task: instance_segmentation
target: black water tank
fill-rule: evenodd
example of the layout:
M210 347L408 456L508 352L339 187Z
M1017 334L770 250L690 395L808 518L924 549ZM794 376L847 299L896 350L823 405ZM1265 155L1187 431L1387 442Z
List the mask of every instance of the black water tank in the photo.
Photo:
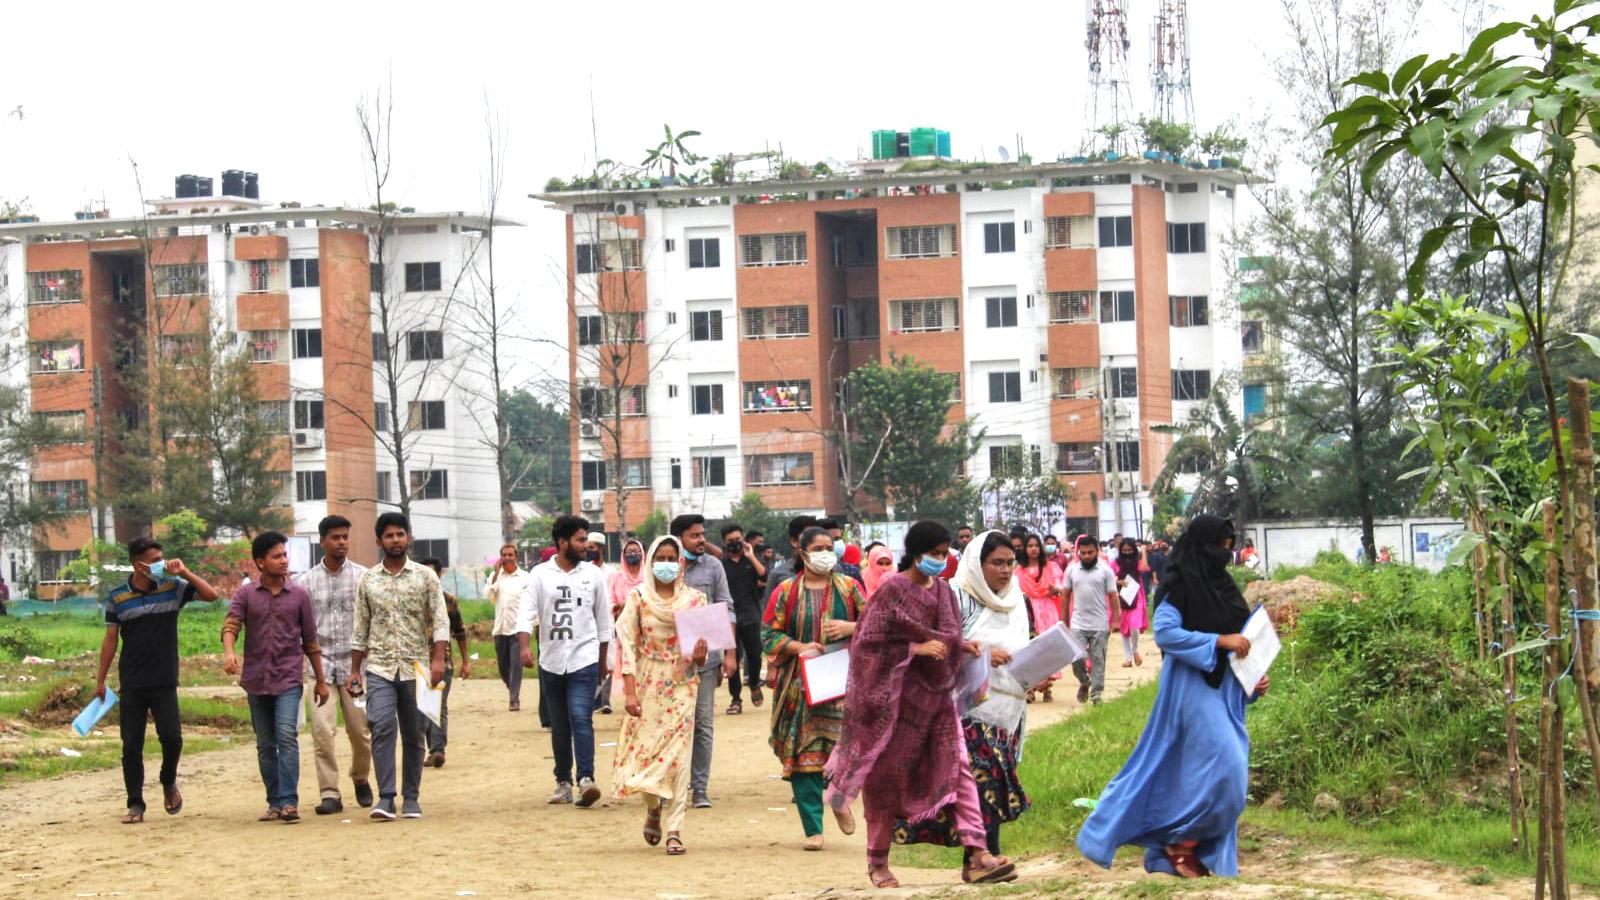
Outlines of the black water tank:
M221 178L222 195L230 197L244 197L244 171L235 169L223 171Z
M175 198L191 198L196 196L196 176L186 174L175 177Z
M259 199L259 184L258 173L250 172L244 175L244 196L248 199Z
M213 181L210 177L202 176L195 176L195 197L211 197L213 194Z

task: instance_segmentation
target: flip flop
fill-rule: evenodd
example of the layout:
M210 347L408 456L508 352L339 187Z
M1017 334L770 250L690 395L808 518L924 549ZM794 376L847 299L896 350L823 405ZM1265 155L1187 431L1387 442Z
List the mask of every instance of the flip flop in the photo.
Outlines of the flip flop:
M180 791L174 786L164 791L164 809L167 814L172 815L176 815L180 813L183 807L183 798Z
M965 883L986 884L1007 882L1015 880L1017 876L1014 864L998 856L999 864L989 869L983 869L972 867L963 869L962 878Z
M886 871L881 875L873 872L869 867L868 873L870 880L874 888L884 889L899 888L900 884L897 878L890 872Z
M142 824L144 820L144 815L143 811L135 811L131 810L120 819L120 823L125 825Z
M1198 859L1194 852L1194 846L1175 845L1164 848L1168 860L1178 877L1187 879L1206 877L1210 874L1206 868Z

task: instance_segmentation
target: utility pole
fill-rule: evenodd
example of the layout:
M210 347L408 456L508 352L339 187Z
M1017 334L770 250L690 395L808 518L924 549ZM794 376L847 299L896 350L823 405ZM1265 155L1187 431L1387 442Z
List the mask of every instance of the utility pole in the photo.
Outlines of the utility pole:
M102 369L99 363L94 363L92 373L92 406L95 423L93 454L93 466L95 481L96 515L96 538L102 542L106 540L105 522L106 518L105 492L103 468L104 446L103 397L103 378Z
M1110 367L1102 367L1102 400L1105 411L1102 420L1106 423L1104 430L1108 438L1106 451L1108 472L1110 476L1110 490L1113 501L1116 530L1119 534L1124 531L1123 510L1121 504L1120 475L1120 433L1117 426L1118 409L1110 389Z

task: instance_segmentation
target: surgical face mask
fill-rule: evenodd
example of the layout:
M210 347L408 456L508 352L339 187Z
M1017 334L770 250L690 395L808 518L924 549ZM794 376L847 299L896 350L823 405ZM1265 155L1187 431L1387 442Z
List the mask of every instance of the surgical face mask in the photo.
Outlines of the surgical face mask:
M1056 555L1058 549L1056 545L1045 544L1044 549L1044 554L1048 557Z
M678 579L680 571L680 564L674 560L665 562L653 562L651 571L656 580L663 583L673 583Z
M684 559L690 562L698 561L702 554L690 551L685 548L683 551L683 555Z
M817 550L808 553L805 563L807 569L816 574L823 575L831 573L837 565L837 556L835 552L826 550Z
M159 580L165 575L165 560L158 560L153 563L148 564L148 576L152 579Z
M944 570L946 566L946 560L926 555L922 555L917 562L917 567L920 572L926 576L931 578L940 575Z
M842 556L846 547L846 542L842 539L835 539L833 543L833 551L836 556Z
M643 558L642 553L629 553L624 555L624 559L629 566L636 566L641 563Z

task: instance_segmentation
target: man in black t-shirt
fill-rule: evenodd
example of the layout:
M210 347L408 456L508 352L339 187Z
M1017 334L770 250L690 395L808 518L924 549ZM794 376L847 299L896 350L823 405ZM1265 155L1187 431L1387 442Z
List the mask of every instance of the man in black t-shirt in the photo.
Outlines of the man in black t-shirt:
M736 618L735 634L737 651L743 658L745 679L749 683L752 702L757 707L762 706L761 667L763 656L761 640L761 622L763 611L762 583L767 573L766 568L745 543L742 529L737 523L729 523L720 530L724 544L722 560ZM742 712L740 669L736 668L729 682L731 703L727 711L731 716Z
M120 639L122 649L118 667L120 695L120 728L123 747L122 762L128 809L122 824L141 824L145 812L143 747L147 720L153 715L162 753L160 776L166 813L175 815L182 809L182 798L176 786L177 766L182 746L177 694L178 678L178 616L184 605L196 599L214 601L219 592L177 559L164 560L161 545L146 536L129 542L129 558L135 571L127 582L112 589L104 599L106 630L100 653L95 697L105 697L106 678Z

